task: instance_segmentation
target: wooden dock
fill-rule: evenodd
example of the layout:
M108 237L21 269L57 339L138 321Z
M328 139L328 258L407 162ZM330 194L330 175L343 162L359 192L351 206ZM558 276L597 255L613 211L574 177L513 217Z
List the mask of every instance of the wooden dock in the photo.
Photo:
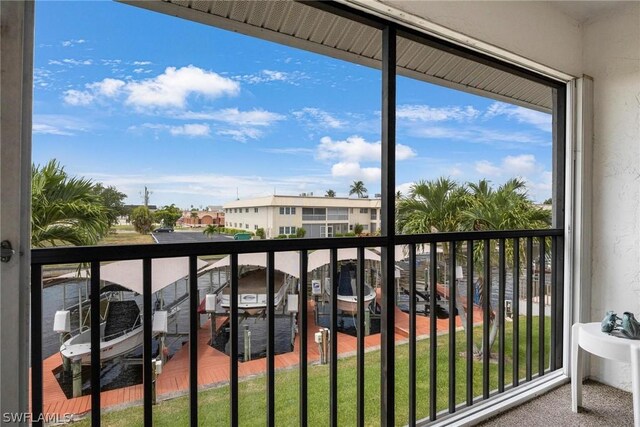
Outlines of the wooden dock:
M61 355L57 353L43 360L43 409L46 414L82 414L91 410L91 395L68 399L54 376L54 371L62 365ZM228 356L208 345L211 335L209 321L198 330L198 387L210 387L224 384L229 382L230 361ZM156 382L158 400L187 393L189 388L189 345L183 345L165 365ZM143 385L140 384L101 392L101 408L111 408L143 402ZM315 322L313 311L313 301L308 301L308 363L318 362L320 358L318 346L314 341L314 334L320 328ZM266 358L238 363L239 378L243 378L263 374L266 370ZM299 364L299 333L295 340L293 352L274 356L276 369L295 367ZM407 342L409 334L409 315L396 308L395 312L396 322L395 343ZM338 333L338 352L341 358L356 354L357 338L343 333ZM422 338L429 337L430 317L417 316L417 337ZM365 349L372 350L380 347L380 334L365 336ZM437 330L447 333L449 326L449 319L437 319ZM474 307L474 324L482 322L482 312ZM456 317L456 326L461 327L460 318ZM216 323L220 324L226 319L219 317Z

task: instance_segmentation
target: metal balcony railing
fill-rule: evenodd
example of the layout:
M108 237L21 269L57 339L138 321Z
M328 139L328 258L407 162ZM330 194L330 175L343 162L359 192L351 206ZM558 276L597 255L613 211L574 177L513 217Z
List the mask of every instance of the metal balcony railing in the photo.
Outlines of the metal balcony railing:
M238 426L238 334L238 255L248 253L266 253L267 301L266 315L268 328L266 366L267 426L275 425L275 361L274 343L275 253L299 251L300 284L308 284L308 257L311 251L322 249L330 251L329 273L334 289L338 287L338 249L356 247L357 287L357 401L356 425L365 424L365 318L364 314L365 248L380 248L382 256L381 292L393 298L382 298L381 323L381 364L383 375L394 375L393 369L383 369L395 366L394 310L383 305L396 302L395 248L389 247L389 241L405 246L408 260L405 288L408 295L409 314L408 343L409 348L408 423L413 426L421 420L435 421L560 368L562 364L563 233L561 229L397 235L391 240L386 237L323 239L260 240L178 244L48 248L32 250L31 288L31 406L34 418L43 413L42 294L43 267L52 264L88 263L91 267L90 286L92 296L100 293L100 262L125 260L143 260L143 401L145 426L152 426L152 260L158 258L189 257L189 414L191 425L198 425L198 308L197 257L207 255L230 255L230 342L229 417L231 426ZM421 261L426 265L424 283L437 284L439 272L449 284L445 297L450 303L448 322L448 404L443 408L437 405L438 364L436 286L428 300L423 301L425 313L429 311L429 396L417 395L417 310L420 290L416 287L421 271L416 267ZM456 363L460 363L456 343L457 327L454 307L465 296L467 301L466 332L481 329L481 339L476 343L488 350L492 323L497 321L497 387L490 386L490 351L482 351L482 392L478 395L473 388L474 366L474 333L466 333L466 383L464 397L457 395ZM307 286L299 286L299 425L307 425L308 401ZM339 406L345 402L338 402L338 292L331 292L329 297L331 338L329 348L329 386L330 409L327 415L331 425L337 425ZM93 426L99 426L101 417L100 369L91 369L91 418ZM524 348L524 370L517 350L512 352L510 362L506 357L507 336L505 332L507 289L512 291L512 346L516 349ZM91 365L100 366L100 328L91 328ZM99 298L91 298L91 323L100 324ZM395 396L388 396L390 387L381 387L381 404L396 402ZM538 349L534 349L533 315L538 316ZM418 409L417 400L429 401L427 413ZM505 378L506 366L511 363L513 378ZM474 312L481 313L482 321L474 323ZM520 324L524 321L525 337L520 337ZM466 272L462 281L458 278L461 266ZM538 297L537 312L534 314L534 294ZM485 286L476 289L476 284L481 277ZM549 306L545 305L545 296L551 297ZM534 272L534 260L539 270Z

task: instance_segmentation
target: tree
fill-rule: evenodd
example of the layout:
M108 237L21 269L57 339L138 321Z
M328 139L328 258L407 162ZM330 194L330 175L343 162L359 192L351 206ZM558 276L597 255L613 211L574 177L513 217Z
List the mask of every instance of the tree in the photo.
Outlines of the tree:
M350 196L354 194L356 194L359 198L363 198L364 196L368 191L365 186L363 182L364 181L354 181L352 185L350 186L350 190L349 194Z
M449 179L441 178L434 181L421 181L411 187L408 196L397 203L397 225L400 232L409 234L455 231L471 231L546 228L550 223L550 211L536 207L527 196L524 181L517 179L512 179L495 189L490 184L487 180L461 185ZM483 261L484 241L479 241L474 244L473 252L475 272L466 272L477 278L476 285L481 295L484 295L485 278ZM491 319L490 349L495 340L499 326L498 319ZM505 242L505 252L508 263L512 262L513 252L512 241L508 238ZM466 314L458 299L456 304L464 326ZM447 271L448 257L449 252L447 245L443 245L445 271ZM486 349L476 347L473 352L479 357ZM491 251L495 251L497 242L490 239Z
M255 233L256 235L257 236L261 238L259 239L264 239L266 238L266 234L264 228L258 228Z
M165 206L155 212L155 219L161 222L163 226L168 227L175 227L178 219L182 216L182 211L172 203L170 206Z
M336 194L334 190L330 189L326 191L325 197L333 198L336 197Z
M148 234L151 230L154 222L153 215L147 206L140 206L133 209L131 216L131 221L136 231L141 234Z
M32 165L32 187L31 246L36 247L67 245L95 245L106 235L109 229L109 210L103 205L102 200L97 194L96 186L91 180L83 178L69 177L60 164L54 158L43 167Z
M547 198L549 199L545 199L543 202L544 205L552 205L553 201L552 202L552 198Z
M462 213L469 205L469 195L465 186L461 186L451 179L445 178L440 178L434 181L426 181L422 180L412 185L407 196L397 202L397 223L398 231L403 234L420 234L436 232L461 231L463 218Z
M304 238L306 234L306 229L305 229L302 227L298 227L296 230L296 237L299 238Z
M192 225L194 225L198 223L199 216L197 210L192 208L190 216L192 221Z
M217 225L215 224L210 224L203 230L203 234L204 234L209 237L211 237L217 233L219 233L219 229Z
M124 206L124 200L127 196L123 193L118 191L116 187L112 186L104 187L100 182L94 185L94 190L101 199L103 205L107 208L108 214L109 228L112 228L117 222L119 216L127 215L127 211Z
M488 230L510 230L548 228L551 223L551 211L535 206L527 196L525 182L519 179L511 179L493 191L488 181L482 180L476 184L468 184L472 195L471 204L463 214L466 229L479 231ZM484 288L487 284L484 275L484 247L485 243L481 241L476 243L473 250L476 283L480 296L480 304L484 308ZM498 316L490 319L490 325L489 352L495 340L500 326ZM513 242L508 238L505 242L505 254L507 264L513 264ZM497 241L489 239L490 252L496 253L497 249ZM476 347L475 352L477 356L482 355L485 349ZM490 313L492 312L491 299L487 303ZM464 316L463 309L459 307L459 313ZM497 257L493 256L492 259L495 264ZM526 252L521 247L521 253Z
M356 236L360 236L363 232L363 225L356 223L353 228L353 231Z

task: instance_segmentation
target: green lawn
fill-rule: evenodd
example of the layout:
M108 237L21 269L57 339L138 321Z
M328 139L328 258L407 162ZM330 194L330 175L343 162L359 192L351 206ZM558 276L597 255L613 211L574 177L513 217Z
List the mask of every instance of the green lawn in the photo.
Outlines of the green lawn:
M329 366L314 365L308 368L308 408L309 414L308 425L319 426L329 425ZM298 369L276 372L276 393L275 416L277 425L290 426L298 425ZM240 382L239 403L240 424L244 426L264 426L266 413L265 376ZM356 357L339 359L338 369L339 373L339 425L356 425ZM201 425L229 425L229 393L228 385L199 393L199 421ZM366 424L372 426L379 425L380 407L380 351L366 353L365 405ZM405 425L408 420L408 344L396 346L396 424ZM429 415L429 339L417 342L417 404L418 420ZM188 425L188 397L184 396L162 402L153 408L154 425L163 426ZM448 380L448 335L440 335L437 340L437 411L448 408L449 385ZM458 403L464 402L466 394L466 359L464 355L466 339L465 331L457 331L456 336L456 399ZM103 426L142 426L142 406L137 406L118 411L104 412L103 417ZM512 323L506 323L506 350L505 383L510 385L512 377ZM520 322L520 378L525 378L526 325L524 316ZM535 376L538 366L538 318L533 318L532 368ZM474 396L482 396L482 361L474 361L474 374L473 378ZM497 360L490 363L490 380L491 390L497 389ZM549 352L550 321L545 317L545 359L548 366ZM482 332L481 328L474 328L474 341L480 342ZM89 425L89 419L83 419L77 425ZM493 348L495 357L498 345L497 339Z

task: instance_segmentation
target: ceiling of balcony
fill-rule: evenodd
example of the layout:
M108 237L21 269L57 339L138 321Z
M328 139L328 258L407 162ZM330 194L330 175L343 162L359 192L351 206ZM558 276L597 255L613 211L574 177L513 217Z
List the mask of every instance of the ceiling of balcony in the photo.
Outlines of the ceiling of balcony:
M380 30L302 3L291 1L274 1L167 0L157 1L130 2L135 5L209 25L265 39L363 65L379 68L382 54ZM492 67L407 39L399 38L397 48L398 74L508 102L542 111L552 111L552 92L549 87Z

